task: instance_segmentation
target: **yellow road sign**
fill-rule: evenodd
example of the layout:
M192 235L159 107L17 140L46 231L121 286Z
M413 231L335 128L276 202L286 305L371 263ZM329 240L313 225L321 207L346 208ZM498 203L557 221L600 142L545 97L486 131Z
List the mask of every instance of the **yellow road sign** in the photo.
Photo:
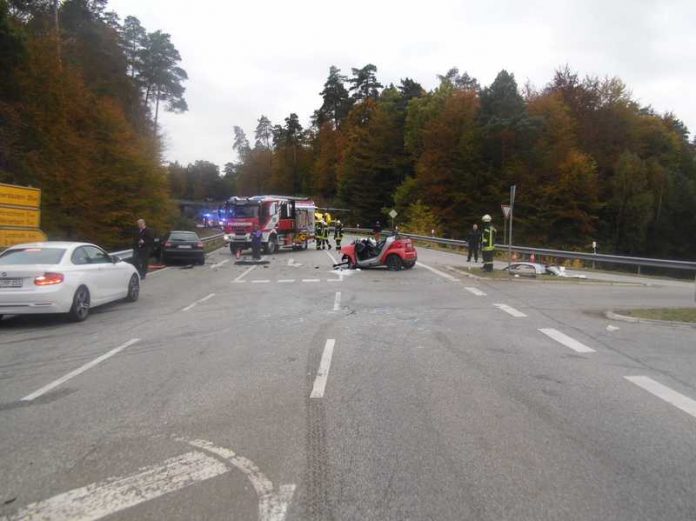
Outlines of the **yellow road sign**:
M31 228L38 228L40 225L40 211L35 209L25 209L4 207L0 206L0 227L10 226L14 227Z
M40 208L41 190L36 188L31 188L0 183L0 205L8 205L32 208Z
M16 244L28 242L38 242L46 240L46 235L40 230L22 230L0 229L0 247L8 247Z

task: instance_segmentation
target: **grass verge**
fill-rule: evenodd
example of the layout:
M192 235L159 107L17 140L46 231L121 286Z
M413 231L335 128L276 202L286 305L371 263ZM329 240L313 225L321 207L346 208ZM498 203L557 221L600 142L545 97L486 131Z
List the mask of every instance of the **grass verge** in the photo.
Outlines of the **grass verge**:
M679 322L696 323L696 307L692 307L690 308L665 308L624 310L617 312L620 314L638 318Z

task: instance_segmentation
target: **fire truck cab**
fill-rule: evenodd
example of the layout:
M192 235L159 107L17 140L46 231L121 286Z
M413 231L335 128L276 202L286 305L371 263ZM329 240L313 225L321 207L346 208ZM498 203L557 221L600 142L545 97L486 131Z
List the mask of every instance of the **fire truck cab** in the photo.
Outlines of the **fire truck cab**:
M224 238L230 249L231 253L236 255L245 249L251 247L251 233L258 226L262 233L262 242L264 253L273 254L280 248L307 249L308 241L313 237L315 204L309 199L286 196L266 195L249 197L232 197L225 203L223 212L225 221Z

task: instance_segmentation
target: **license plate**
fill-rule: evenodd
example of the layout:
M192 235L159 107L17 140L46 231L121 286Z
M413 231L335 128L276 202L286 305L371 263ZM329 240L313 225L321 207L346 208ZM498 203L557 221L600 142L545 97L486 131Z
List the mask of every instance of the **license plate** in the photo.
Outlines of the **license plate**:
M183 249L190 249L193 247L190 245L179 245L178 248Z
M5 279L0 279L0 288L15 288L22 287L23 283L21 278L3 278Z

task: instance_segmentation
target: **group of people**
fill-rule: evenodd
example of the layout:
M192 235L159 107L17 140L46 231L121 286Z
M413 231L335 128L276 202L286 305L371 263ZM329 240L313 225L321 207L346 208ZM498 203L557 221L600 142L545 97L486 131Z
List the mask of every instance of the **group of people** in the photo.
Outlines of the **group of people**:
M316 249L333 249L329 241L329 236L330 230L328 224L322 219L320 219L315 222L315 237ZM340 249L343 236L343 226L340 220L336 220L334 223L334 229L333 238L336 244L336 249Z
M482 217L483 229L479 230L478 225L474 224L466 239L468 244L468 252L467 261L471 263L472 255L475 262L478 262L479 252L481 250L483 261L483 267L484 271L491 272L493 269L493 260L495 249L496 230L492 223L492 217L487 214Z

